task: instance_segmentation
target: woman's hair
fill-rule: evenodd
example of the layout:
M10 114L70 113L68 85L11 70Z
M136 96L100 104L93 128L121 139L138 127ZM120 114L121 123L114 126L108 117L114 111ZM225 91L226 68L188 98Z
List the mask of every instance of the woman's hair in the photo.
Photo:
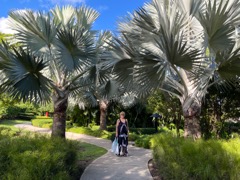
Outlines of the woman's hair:
M120 112L120 117L122 114L125 118L125 112L121 111L123 112Z

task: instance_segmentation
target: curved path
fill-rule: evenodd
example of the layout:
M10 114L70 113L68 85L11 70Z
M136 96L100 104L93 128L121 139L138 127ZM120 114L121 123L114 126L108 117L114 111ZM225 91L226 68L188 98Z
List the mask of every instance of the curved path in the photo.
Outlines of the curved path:
M66 137L69 139L77 140L85 142L99 146L104 148L109 151L104 155L92 162L85 170L80 180L140 180L148 180L153 179L148 169L148 161L152 158L152 154L151 150L136 147L129 145L129 157L118 157L113 154L110 150L111 146L111 141L86 135L73 133L69 132L66 132ZM30 124L19 124L15 125L16 127L30 131L49 134L51 133L51 130L42 128L35 127Z

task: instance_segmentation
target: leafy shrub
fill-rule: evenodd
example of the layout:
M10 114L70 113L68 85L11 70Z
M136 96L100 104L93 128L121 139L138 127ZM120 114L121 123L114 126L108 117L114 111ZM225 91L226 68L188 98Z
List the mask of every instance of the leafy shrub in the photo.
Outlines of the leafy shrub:
M130 132L138 134L154 134L156 133L155 128L129 128ZM108 126L107 129L109 132L115 132L116 128L116 126L114 125L110 126Z
M14 119L19 117L19 115L26 112L26 108L24 108L16 106L7 106L9 107L4 107L1 111L1 119Z
M107 131L111 132L115 132L116 130L116 126L114 125L110 125L112 126L107 126Z
M53 119L48 117L42 116L37 116L36 119L32 119L31 121L33 126L42 128L46 128L50 129L52 128L53 120ZM68 121L66 121L66 128L68 129L73 127L72 124L72 122Z
M39 127L42 128L51 128L53 121L51 118L47 118L43 119L45 118L41 118L39 119L32 119L32 121L31 121L33 126Z
M36 116L35 119L52 119L50 117L42 116Z
M84 127L72 126L71 122L67 120L66 124L66 128L68 132L72 132L76 133L89 135L91 136L98 137L111 140L112 141L114 140L115 136L115 130L112 132L101 130L99 130L99 126L97 126L95 125L90 128L88 127ZM32 125L37 127L46 128L51 128L52 126L52 119L44 117L36 117L39 119L33 119L32 121ZM139 143L141 141L141 137L144 137L146 142L147 141L147 139L150 139L146 137L148 136L141 136L138 134L134 132L130 132L129 137L129 141L135 141L138 139L139 139ZM140 143L137 144L139 145L137 146L142 147L149 148L149 141L147 144L147 142L143 145ZM143 128L138 128L141 129L143 133L144 132ZM148 130L144 131L147 132ZM150 127L149 129L151 129Z
M73 127L69 129L67 129L67 131L76 133L89 135L91 136L98 137L106 139L112 139L113 135L113 133L111 132L106 131L102 130L92 130L91 128L81 127Z
M233 139L229 141L213 140L203 141L205 140L199 140L195 142L190 139L177 138L170 135L163 134L159 134L152 137L151 143L153 150L153 155L156 162L159 168L160 172L164 179L189 179L196 180L221 179L225 180L226 179L233 180L240 179L240 150L240 139Z
M29 136L23 136L12 138L8 136L1 133L0 138L0 179L19 179L71 179L75 179L79 177L77 166L77 155L79 149L79 145L77 142L61 140L62 139L51 139L46 137L40 136L35 136L33 139Z
M142 135L140 134L155 134L156 133L155 128L130 128L130 132L134 132L134 133Z
M8 127L0 127L0 136L8 136L12 137L16 135L18 133L16 131L12 131L12 129Z
M136 146L145 148L150 149L151 143L152 135L142 135L140 136L136 139L135 144Z

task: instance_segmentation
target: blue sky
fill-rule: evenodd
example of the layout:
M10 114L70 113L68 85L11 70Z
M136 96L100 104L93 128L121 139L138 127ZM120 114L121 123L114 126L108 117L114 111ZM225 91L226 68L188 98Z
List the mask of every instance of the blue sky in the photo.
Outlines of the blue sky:
M132 11L142 6L145 2L149 2L149 0L1 0L0 21L0 31L7 33L6 19L9 11L19 9L25 9L42 10L47 11L51 8L58 4L58 5L62 5L71 4L75 6L79 6L82 4L92 7L100 12L100 16L98 20L94 23L94 29L101 30L99 29L107 30L111 30L115 31L117 28L117 22L122 18L129 12L134 12Z

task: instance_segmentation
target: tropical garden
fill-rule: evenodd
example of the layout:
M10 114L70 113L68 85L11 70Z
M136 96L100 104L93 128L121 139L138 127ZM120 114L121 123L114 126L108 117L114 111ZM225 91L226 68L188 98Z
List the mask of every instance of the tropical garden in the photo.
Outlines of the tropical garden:
M9 13L9 25L15 33L10 35L1 34L0 55L0 167L0 179L13 179L16 175L24 179L43 177L43 179L78 179L81 173L78 169L80 160L105 154L105 150L88 144L65 140L66 131L113 140L115 136L115 125L120 111L125 111L130 127L130 139L135 145L153 150L153 158L160 175L164 179L240 179L240 68L240 46L239 42L240 4L239 0L152 0L124 18L125 20L119 23L117 34L107 31L94 31L93 24L100 14L92 8L83 6L79 7L66 6L53 8L48 12L37 12L30 10L17 10ZM37 127L52 129L51 138L19 130L13 125L27 122Z

